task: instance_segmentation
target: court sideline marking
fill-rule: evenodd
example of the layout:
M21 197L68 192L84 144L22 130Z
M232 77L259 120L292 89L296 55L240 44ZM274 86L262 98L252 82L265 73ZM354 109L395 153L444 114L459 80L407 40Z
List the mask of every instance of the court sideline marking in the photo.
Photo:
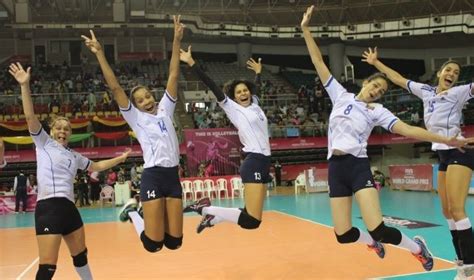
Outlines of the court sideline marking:
M17 280L21 280L24 275L26 275L31 268L38 262L39 262L39 257L37 257L37 258L33 260L33 261L29 266L25 268L23 272L15 279Z

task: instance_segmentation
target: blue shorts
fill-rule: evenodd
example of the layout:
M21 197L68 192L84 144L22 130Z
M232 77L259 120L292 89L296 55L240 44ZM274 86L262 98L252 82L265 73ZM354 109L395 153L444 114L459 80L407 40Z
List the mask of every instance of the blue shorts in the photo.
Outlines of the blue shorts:
M178 173L178 167L162 167L154 166L156 167L145 168L143 172L141 177L140 194L140 198L142 202L158 199L163 197L182 198L182 189Z
M74 203L65 197L55 197L38 201L35 210L35 225L36 235L43 235L54 234L67 235L82 227L83 226L83 222L79 213Z
M270 172L271 160L270 156L266 156L262 154L254 153L246 153L243 161L240 167L240 174L243 183L258 183L265 184L272 181L269 173Z
M474 171L474 150L466 149L464 154L457 149L451 149L449 150L439 150L437 151L439 158L439 166L438 171L447 171L448 165L455 164L465 166Z
M368 158L358 158L352 155L348 154L339 156L333 155L329 160L328 173L329 195L331 197L349 197L358 191L365 188L375 188L375 183L370 168L370 164Z

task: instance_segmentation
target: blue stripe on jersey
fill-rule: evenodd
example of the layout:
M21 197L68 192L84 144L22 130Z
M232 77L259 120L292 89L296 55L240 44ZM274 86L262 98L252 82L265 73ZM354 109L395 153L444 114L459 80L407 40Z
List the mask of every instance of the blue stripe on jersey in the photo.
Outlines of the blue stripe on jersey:
M92 162L93 161L89 160L87 165L85 169L83 170L88 170L88 169Z
M389 123L388 128L389 131L392 132L392 128L393 126L396 122L397 121L400 119L396 118L394 119Z
M412 83L412 82L410 79L407 83L407 88L410 93L413 94L413 93L410 87L410 83Z
M173 99L170 95L168 91L166 89L165 94L171 102L176 103L177 100Z
M37 133L30 132L30 135L34 136L38 136L42 131L43 129L42 125Z
M469 95L472 97L474 97L474 92L472 91L472 87L473 83L470 83L469 88L470 90Z
M445 136L449 136L449 120L451 115L453 111L456 107L456 105L459 101L460 100L456 100L456 102L452 107L448 115L446 125L446 129L447 135Z
M327 84L323 85L325 88L329 87L329 86L333 80L335 78L331 75L329 79L326 83Z
M130 111L132 107L131 101L129 101L128 106L127 108L120 108L119 106L119 110L121 111L125 111L123 112L128 111Z
M143 127L137 122L137 126L142 129L147 137L147 141L148 140L152 138L148 135L147 130ZM153 147L153 143L150 142L152 141L149 141L151 150L154 158L155 156L155 151Z
M227 103L228 99L228 98L226 95L225 98L222 102L223 102L223 104Z

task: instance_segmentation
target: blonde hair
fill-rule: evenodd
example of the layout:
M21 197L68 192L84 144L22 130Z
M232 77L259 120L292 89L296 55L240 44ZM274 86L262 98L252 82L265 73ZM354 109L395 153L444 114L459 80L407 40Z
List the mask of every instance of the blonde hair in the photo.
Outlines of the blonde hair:
M53 117L52 117L49 123L50 130L51 129L52 129L56 122L62 120L66 121L68 124L70 126L68 127L72 129L71 124L68 118L67 118L63 116L55 116Z

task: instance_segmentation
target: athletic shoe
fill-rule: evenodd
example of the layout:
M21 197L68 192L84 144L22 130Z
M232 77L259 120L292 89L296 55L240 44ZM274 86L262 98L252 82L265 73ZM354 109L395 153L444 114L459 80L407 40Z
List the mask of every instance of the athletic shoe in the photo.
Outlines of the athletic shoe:
M466 280L470 280L474 279L474 264L470 264L466 265L462 265L457 267L457 274L455 278L455 279Z
M381 259L383 259L385 255L385 250L384 245L380 242L374 241L374 244L372 245L367 245L369 250L373 250Z
M202 208L205 207L209 207L211 204L211 202L209 198L208 197L204 197L199 200L187 206L183 209L183 213L192 212L196 212L202 215Z
M128 213L133 211L137 211L137 201L133 198L132 198L127 201L127 202L121 209L120 211L119 218L120 221L125 222L131 220L128 214Z
M421 250L421 252L417 254L412 253L415 258L419 261L420 261L426 271L431 271L433 267L434 263L433 257L431 253L428 249L425 241L422 237L418 236L415 236L413 240L420 246Z
M211 223L215 216L211 215L205 215L202 219L197 228L197 232L198 234L202 232L205 228L209 227L213 227L213 225Z

